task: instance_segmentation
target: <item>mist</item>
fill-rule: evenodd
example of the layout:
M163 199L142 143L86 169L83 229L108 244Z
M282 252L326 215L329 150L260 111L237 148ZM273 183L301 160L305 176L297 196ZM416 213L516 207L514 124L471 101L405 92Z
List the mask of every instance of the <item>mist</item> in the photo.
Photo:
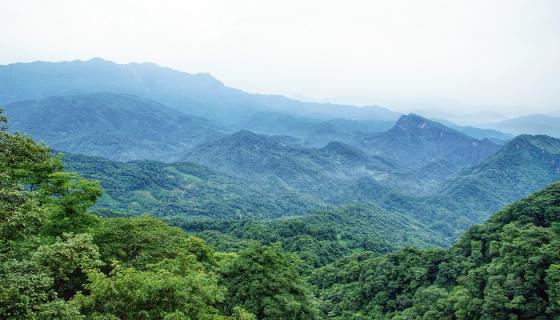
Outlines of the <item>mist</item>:
M381 105L403 113L416 112L461 122L480 123L532 113L558 114L560 105L560 1L357 1L296 1L266 2L254 0L232 1L86 1L64 0L53 1L23 0L0 2L0 64L40 60L55 61L100 57L120 63L137 62L152 62L191 73L208 72L228 85L250 92L305 97L311 100L360 105Z

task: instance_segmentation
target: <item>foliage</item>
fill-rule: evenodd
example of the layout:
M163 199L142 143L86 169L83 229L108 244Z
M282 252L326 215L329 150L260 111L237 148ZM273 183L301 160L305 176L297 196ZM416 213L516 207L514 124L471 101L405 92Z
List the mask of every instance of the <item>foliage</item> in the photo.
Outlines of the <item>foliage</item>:
M86 295L80 294L75 298L85 314L94 316L113 317L124 320L129 319L221 319L226 317L220 317L218 311L213 305L223 299L223 289L218 286L216 278L206 273L193 256L183 255L170 261L164 261L160 264L151 266L144 271L119 266L115 266L109 276L97 271L90 271L89 276L89 283L85 286L91 292Z
M234 306L239 305L255 314L257 320L266 319L317 319L314 302L307 284L298 277L297 263L294 257L283 252L279 245L274 245L267 248L253 241L248 248L240 251L234 258L225 260L220 269L223 281L228 289L224 307L225 311L233 310Z
M169 164L153 161L116 162L100 158L80 155L66 154L64 158L65 166L70 170L76 171L87 178L98 180L104 189L106 194L97 201L97 208L107 209L132 214L140 214L148 212L160 216L180 216L185 218L198 217L254 217L259 218L281 216L287 213L298 214L319 206L319 204L305 199L293 192L275 192L265 185L249 183L193 163L177 163Z
M554 184L546 189L497 213L483 225L473 226L456 245L446 251L433 251L403 250L381 257L367 257L353 256L318 270L311 281L318 286L324 314L341 319L345 319L345 312L365 314L374 319L513 319L554 319L560 316L557 300L558 265L560 258L560 184Z
M317 267L325 265L350 254L355 251L371 251L381 255L395 250L403 246L412 245L420 247L441 246L445 243L436 235L426 230L422 230L420 226L398 214L392 214L374 206L349 205L336 209L311 213L304 216L287 217L260 221L246 219L239 221L224 220L220 221L190 221L178 218L168 219L170 223L181 227L204 239L216 249L224 251L235 251L247 246L251 239L267 245L279 242L286 251L297 254L304 262L303 267L307 273Z

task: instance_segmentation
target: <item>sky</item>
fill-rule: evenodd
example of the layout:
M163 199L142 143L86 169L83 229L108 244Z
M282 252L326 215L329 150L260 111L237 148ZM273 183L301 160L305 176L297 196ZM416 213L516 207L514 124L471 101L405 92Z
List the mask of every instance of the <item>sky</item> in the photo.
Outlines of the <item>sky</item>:
M468 119L482 122L532 113L558 113L560 109L560 1L556 0L343 0L200 0L196 1L98 0L1 0L0 5L0 64L35 61L85 60L100 57L120 63L151 62L192 73L207 72L228 85L251 92L281 94L302 99L362 105L381 105L400 112L417 112L454 120Z

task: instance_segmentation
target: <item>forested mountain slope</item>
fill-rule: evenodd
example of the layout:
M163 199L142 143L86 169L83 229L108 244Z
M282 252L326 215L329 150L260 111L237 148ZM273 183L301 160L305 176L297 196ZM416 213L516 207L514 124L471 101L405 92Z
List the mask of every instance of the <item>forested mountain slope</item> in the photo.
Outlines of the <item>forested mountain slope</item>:
M222 137L221 129L207 120L187 115L152 101L129 95L107 93L83 94L17 102L6 105L6 112L11 121L10 130L29 134L36 139L47 143L58 150L97 156L118 160L151 159L170 161L179 153L188 150L201 143Z
M476 163L497 151L500 147L488 140L478 140L438 123L414 114L410 114L401 117L391 129L381 134L371 134L360 141L365 151L380 156L391 159L402 166L418 169L426 166L432 163L443 162L453 171Z
M435 233L447 242L452 241L472 224L484 221L493 210L497 210L510 201L514 201L560 178L557 167L558 157L555 150L558 140L548 137L521 136L503 147L501 151L480 164L466 169L455 178L444 182L433 192L418 191L422 180L409 173L398 171L383 159L374 157L346 144L334 142L323 148L311 149L288 146L271 138L244 131L201 147L203 151L195 153L191 160L200 162L215 169L191 163L164 163L152 161L140 161L120 163L98 158L68 154L65 161L68 168L92 179L99 180L107 193L98 203L99 208L135 213L150 212L161 216L238 218L243 217L275 217L308 213L322 207L343 205L355 202L379 206L388 212L399 213L418 222Z
M182 162L170 164L154 161L117 162L101 158L70 154L64 154L64 162L67 170L79 173L88 179L97 180L106 192L98 200L95 208L98 212L111 215L118 213L133 215L149 213L175 221L181 225L196 225L194 231L214 230L227 231L208 222L215 221L220 227L224 223L241 220L272 219L284 216L312 215L322 208L329 208L328 213L337 212L334 206L362 202L353 221L347 217L342 220L345 224L354 225L359 221L364 225L358 233L362 233L372 228L392 230L399 240L394 240L391 244L446 245L448 240L410 216L407 211L399 212L388 207L384 210L374 205L380 193L393 194L387 188L380 186L376 193L366 194L370 189L360 191L351 184L337 185L335 190L329 190L331 197L338 195L338 202L314 195L304 188L297 190L264 181L236 178L194 163ZM360 161L361 152L354 156L351 152L337 161ZM344 145L338 147L334 142L327 149L340 147L348 152ZM330 156L338 154L327 150L319 150ZM379 224L378 219L390 221ZM348 228L348 225L342 225L338 228ZM348 191L344 190L343 186L349 186ZM306 221L313 218L301 217ZM401 196L394 194L395 199ZM351 213L355 211L340 211Z
M302 216L292 216L260 220L249 219L231 220L199 219L190 221L181 217L164 218L166 221L204 239L217 250L231 252L249 246L252 240L265 244L280 243L285 250L296 254L305 262L303 269L307 274L312 270L358 251L368 251L378 254L384 254L410 245L421 248L445 246L449 244L437 233L418 222L402 214L389 212L373 205L362 205L352 204L333 209L311 212Z
M337 119L326 120L294 116L285 113L273 112L258 112L253 115L245 122L240 125L238 129L245 129L259 134L291 136L297 138L297 143L303 146L310 147L322 147L330 142L335 141L353 144L358 136L386 131L392 127L395 122L376 120L359 120Z
M70 154L64 154L64 160L67 170L77 172L87 178L99 181L106 193L97 201L97 208L131 214L150 213L159 216L179 216L186 218L204 217L237 219L245 217L261 218L300 214L323 207L322 202L307 198L289 190L275 190L266 185L247 182L194 163L166 163L151 161L116 162L101 158Z
M422 189L422 183L413 175L398 169L391 162L377 156L370 155L352 146L338 142L332 142L322 148L305 148L284 144L269 137L246 131L241 131L224 138L200 145L185 155L184 160L202 164L216 170L241 178L262 181L272 185L276 184L319 197L325 201L337 203L350 201L357 198L351 195L351 185L355 185L362 178L370 179L387 189L399 188L405 192L414 192Z
M479 164L465 170L457 177L452 179L441 186L440 194L444 197L451 198L449 210L457 212L466 212L479 222L486 218L486 213L497 210L508 203L515 201L555 181L560 180L560 139L544 136L521 135L506 144L502 149Z
M496 213L485 224L473 226L456 245L447 250L427 250L407 249L380 257L363 254L352 256L318 270L311 280L318 288L323 314L330 319L557 319L560 315L560 184L557 183Z

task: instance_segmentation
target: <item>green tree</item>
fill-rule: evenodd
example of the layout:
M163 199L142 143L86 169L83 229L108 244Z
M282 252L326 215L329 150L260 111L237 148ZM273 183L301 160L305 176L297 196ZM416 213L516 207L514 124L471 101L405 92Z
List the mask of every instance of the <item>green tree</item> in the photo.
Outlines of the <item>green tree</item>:
M99 253L98 248L93 242L93 237L89 234L64 234L62 239L57 239L55 243L40 246L32 256L32 260L47 271L54 280L54 286L59 297L66 299L72 298L76 292L83 289L81 285L87 282L85 271L99 268L102 264L99 258Z
M181 255L174 259L167 259L156 265L152 265L143 271L116 265L109 276L97 271L89 272L90 282L87 286L90 294L78 294L75 300L86 315L95 316L112 317L124 320L149 319L190 319L194 320L225 319L213 305L223 299L223 291L218 285L216 277L203 271L203 267L193 255Z
M550 306L547 311L550 313L556 313L556 314L560 313L560 264L552 264L547 270L546 282L548 295L549 295Z
M278 244L267 247L254 242L247 248L241 251L238 256L232 259L226 259L221 268L222 280L228 290L225 302L225 308L228 313L232 312L233 308L238 305L255 314L257 320L266 319L317 319L317 311L308 286L298 273L298 262L293 255L285 253Z
M100 249L102 260L109 264L112 260L118 260L126 266L131 266L141 269L145 268L147 264L152 264L167 258L174 258L180 254L193 254L199 261L210 264L214 263L214 252L204 241L194 237L190 237L181 229L170 226L158 219L148 216L125 218L105 218L94 231L94 240Z

